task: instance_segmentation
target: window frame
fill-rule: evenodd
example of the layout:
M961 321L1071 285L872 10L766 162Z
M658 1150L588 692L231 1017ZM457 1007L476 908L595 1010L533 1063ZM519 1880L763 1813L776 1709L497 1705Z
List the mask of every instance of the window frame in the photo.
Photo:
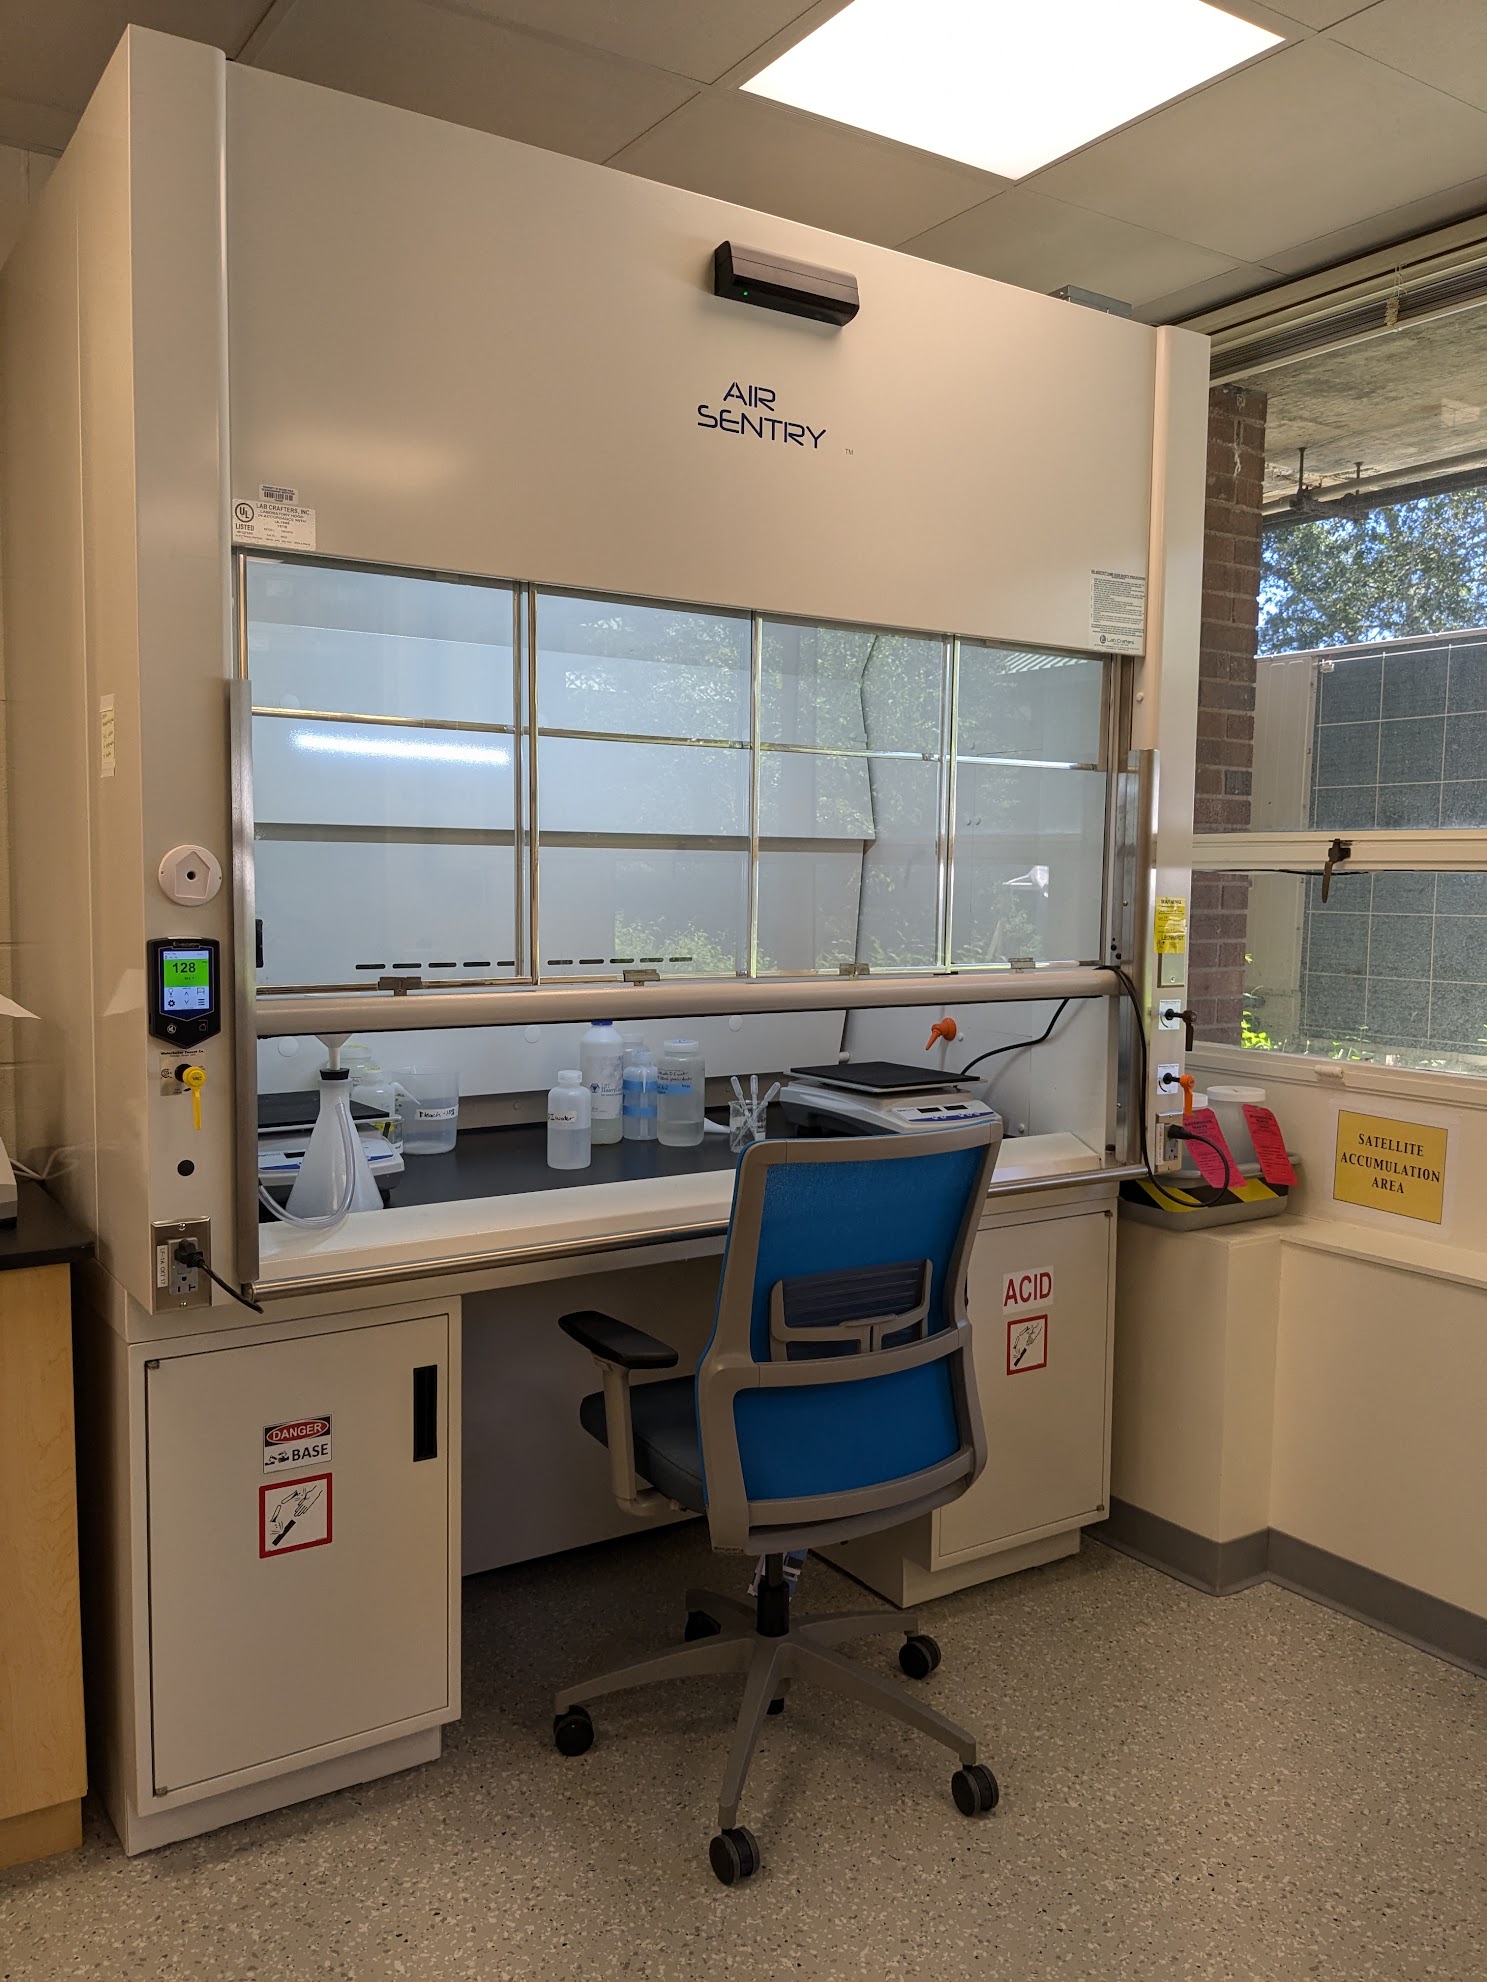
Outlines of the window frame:
M963 647L1046 655L1099 665L1101 690L1094 761L1035 760L971 753L967 761L1026 768L1096 772L1105 778L1105 839L1100 881L1100 941L1109 931L1115 897L1119 773L1128 768L1135 656L920 629L874 626L752 608L710 605L313 555L254 548L234 552L237 679L249 684L248 568L289 566L479 586L511 597L514 722L434 725L499 733L513 740L514 969L498 976L406 979L403 986L440 994L652 981L658 974L647 966L554 970L542 961L540 781L543 738L743 750L749 762L747 832L724 836L747 860L747 925L741 967L732 975L659 973L660 980L698 985L815 981L869 974L860 961L797 972L759 968L759 901L761 853L769 851L760 823L760 769L770 755L846 756L869 763L880 758L935 766L935 952L933 962L872 966L872 976L898 979L1010 972L1013 961L957 962L953 954L956 818L961 660ZM539 695L538 608L547 597L737 619L749 623L748 735L743 740L576 729L543 723ZM764 637L768 625L914 639L940 648L938 737L934 752L872 746L848 749L766 740L761 734ZM233 762L240 859L251 867L254 845L251 722L273 716L426 728L414 718L253 705L244 711L249 735L233 737ZM307 995L384 995L394 982L392 972L359 983L254 985L254 995L267 999ZM615 835L561 832L563 846L614 844ZM1033 972L1084 969L1084 959L1038 959ZM718 845L720 835L678 835Z
M1192 872L1246 875L1324 871L1333 847L1340 842L1350 851L1332 870L1339 875L1409 872L1444 873L1487 873L1487 827L1419 827L1406 828L1346 827L1251 828L1241 831L1193 831ZM1487 1075L1462 1070L1391 1067L1373 1058L1340 1061L1318 1054L1201 1040L1195 1042L1194 1057L1218 1071L1252 1078L1260 1066L1280 1081L1303 1081L1308 1069L1312 1080L1365 1092L1487 1108ZM1328 662L1416 648L1425 649L1453 641L1487 640L1487 628L1452 628L1438 633L1257 655L1257 662Z

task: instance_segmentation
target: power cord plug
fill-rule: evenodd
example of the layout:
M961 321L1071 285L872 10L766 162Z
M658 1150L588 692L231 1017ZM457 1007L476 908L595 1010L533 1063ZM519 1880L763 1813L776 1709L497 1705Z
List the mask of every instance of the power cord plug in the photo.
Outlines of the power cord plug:
M246 1297L213 1271L197 1243L190 1239L182 1239L174 1246L173 1257L176 1263L188 1269L204 1273L210 1281L236 1302L261 1316L265 1312L260 1304Z

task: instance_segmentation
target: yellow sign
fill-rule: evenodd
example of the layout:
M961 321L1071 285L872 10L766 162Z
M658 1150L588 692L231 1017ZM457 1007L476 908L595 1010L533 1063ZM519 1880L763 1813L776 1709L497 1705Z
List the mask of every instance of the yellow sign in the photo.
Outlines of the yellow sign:
M1186 944L1187 905L1182 897L1157 897L1155 905L1155 948L1158 955L1184 953Z
M1338 1118L1333 1199L1440 1225L1442 1221L1447 1149L1446 1129L1340 1111Z

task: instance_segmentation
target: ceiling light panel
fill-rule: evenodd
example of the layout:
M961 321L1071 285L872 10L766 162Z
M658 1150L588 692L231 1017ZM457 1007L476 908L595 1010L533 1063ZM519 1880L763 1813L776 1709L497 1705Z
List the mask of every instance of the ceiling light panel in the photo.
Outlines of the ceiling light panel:
M854 0L743 86L747 91L1010 178L1020 178L1278 44L1282 37L1200 0Z

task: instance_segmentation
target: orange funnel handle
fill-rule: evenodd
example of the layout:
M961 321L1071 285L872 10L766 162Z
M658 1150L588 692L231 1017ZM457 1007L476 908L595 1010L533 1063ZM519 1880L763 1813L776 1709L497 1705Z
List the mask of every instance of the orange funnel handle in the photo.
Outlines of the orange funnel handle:
M1190 1116L1193 1112L1193 1099L1195 1087L1195 1077L1189 1074L1181 1074L1178 1083L1183 1091L1183 1118Z
M926 1052L931 1051L938 1041L953 1042L958 1034L958 1026L954 1018L948 1016L935 1021L925 1048Z

